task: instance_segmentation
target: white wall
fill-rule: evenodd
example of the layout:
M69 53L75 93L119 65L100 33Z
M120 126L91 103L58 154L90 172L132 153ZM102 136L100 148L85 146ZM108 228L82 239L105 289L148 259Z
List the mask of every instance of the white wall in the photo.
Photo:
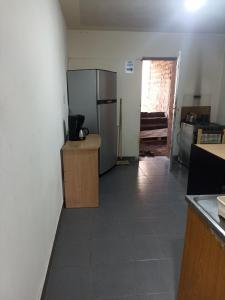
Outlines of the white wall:
M118 72L118 98L122 97L124 101L123 122L123 154L126 156L138 156L138 142L140 118L141 84L141 72L142 64L140 60L143 56L152 57L173 57L178 56L180 50L182 56L181 60L180 77L180 82L178 92L178 108L175 137L179 129L179 120L180 106L185 105L192 105L192 98L193 94L201 92L202 96L202 105L212 105L212 121L217 121L218 107L220 98L221 82L223 70L224 57L225 35L211 35L203 34L193 35L183 34L161 33L124 32L102 31L82 31L70 30L68 33L69 69L84 68L102 68L112 70ZM125 74L124 69L125 59L135 59L135 74ZM177 144L175 141L175 154L177 151Z
M63 199L62 193L60 151L63 141L63 120L66 115L66 88L66 79L65 75L66 63L66 47L64 22L58 1L54 0L9 0L0 2L0 162L0 300L36 300L40 298Z
M224 64L223 75L221 85L221 89L220 100L218 110L218 122L224 125L225 125L225 62ZM225 55L224 57L224 63L225 61Z

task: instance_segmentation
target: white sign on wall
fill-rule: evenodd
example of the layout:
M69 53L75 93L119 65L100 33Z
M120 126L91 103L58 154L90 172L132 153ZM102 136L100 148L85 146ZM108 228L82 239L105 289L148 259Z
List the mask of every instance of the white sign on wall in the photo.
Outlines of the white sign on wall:
M134 73L134 60L127 60L125 63L125 73L130 74Z

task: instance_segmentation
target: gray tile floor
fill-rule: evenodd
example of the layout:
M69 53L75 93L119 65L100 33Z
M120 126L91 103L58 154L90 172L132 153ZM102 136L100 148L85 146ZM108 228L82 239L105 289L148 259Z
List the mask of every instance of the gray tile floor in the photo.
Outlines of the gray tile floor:
M129 166L118 166L100 178L100 209L64 209L56 241L56 245L45 293L43 299L48 300L158 300L176 300L176 295L183 244L186 216L186 204L184 200L187 174L186 170L176 164L171 174L169 170L169 159L161 157L154 157L131 163Z

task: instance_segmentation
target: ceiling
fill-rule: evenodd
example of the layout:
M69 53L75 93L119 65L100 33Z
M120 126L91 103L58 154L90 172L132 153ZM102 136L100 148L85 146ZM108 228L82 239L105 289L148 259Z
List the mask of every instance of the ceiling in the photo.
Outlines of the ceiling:
M195 32L218 33L225 33L225 0L206 0L205 6L195 13L186 12L184 5L184 0L60 0L67 25L69 29L86 29L109 30L149 31L154 32Z

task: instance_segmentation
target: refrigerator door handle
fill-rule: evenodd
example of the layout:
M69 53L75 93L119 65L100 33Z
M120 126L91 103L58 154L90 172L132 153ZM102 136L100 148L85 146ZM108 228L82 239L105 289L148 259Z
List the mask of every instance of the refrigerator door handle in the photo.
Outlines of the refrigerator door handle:
M115 99L107 99L105 100L97 100L97 104L99 105L104 104L108 104L115 103L118 101Z

